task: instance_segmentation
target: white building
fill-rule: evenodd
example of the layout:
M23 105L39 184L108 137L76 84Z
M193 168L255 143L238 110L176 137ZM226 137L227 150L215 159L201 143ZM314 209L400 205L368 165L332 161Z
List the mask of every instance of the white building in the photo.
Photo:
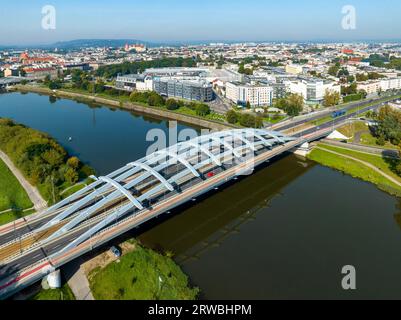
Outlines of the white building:
M362 82L357 84L357 89L358 91L362 90L366 91L368 95L375 94L380 91L381 86L381 82L379 81L365 81L367 82Z
M384 92L390 90L401 90L401 77L396 77L398 78L384 79L371 81L367 81L358 83L357 88L359 90L363 90L365 91L369 94L375 94L379 92L380 90Z
M384 79L380 81L380 86L382 91L395 90L400 90L401 88L401 79L400 77L396 77L398 78Z
M135 91L133 90L142 91L152 91L153 89L153 81L152 77L148 76L133 74L127 74L129 75L118 76L116 80L116 87L121 90L130 91Z
M273 97L273 89L270 85L256 84L247 84L236 82L226 82L226 97L235 103L242 104L246 104L248 101L252 107L267 106L271 106Z
M306 103L315 104L323 102L326 90L333 92L337 92L341 94L341 86L334 82L321 80L317 80L301 79L301 80L285 82L288 91L294 94L298 94L302 95Z

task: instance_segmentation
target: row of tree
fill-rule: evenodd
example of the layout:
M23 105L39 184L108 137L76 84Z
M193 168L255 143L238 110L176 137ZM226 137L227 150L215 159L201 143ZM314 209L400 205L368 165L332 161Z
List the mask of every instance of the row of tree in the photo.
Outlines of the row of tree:
M263 125L263 120L261 117L257 116L247 113L243 113L237 112L233 110L231 110L226 113L226 119L228 123L233 124L239 124L244 127L253 128L261 128Z
M100 67L95 73L96 76L100 76L106 78L116 77L119 74L131 74L142 73L145 69L152 68L178 67L195 67L197 64L196 60L191 58L184 58L180 57L178 58L165 58L148 61L126 62L119 64L109 65Z
M181 100L177 100L172 98L166 99L157 93L153 91L147 91L143 92L135 92L131 93L130 97L130 101L133 102L146 104L150 106L160 107L164 107L169 110L173 111L181 108L186 107L192 110L194 110L197 115L204 117L211 113L211 109L207 104L199 102L192 101L188 102Z

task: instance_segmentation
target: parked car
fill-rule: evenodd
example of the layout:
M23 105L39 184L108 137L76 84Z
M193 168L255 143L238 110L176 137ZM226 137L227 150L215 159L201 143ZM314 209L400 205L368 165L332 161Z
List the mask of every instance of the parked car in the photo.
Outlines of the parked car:
M121 253L119 249L117 247L113 246L110 249L110 250L116 258L120 258L121 257Z

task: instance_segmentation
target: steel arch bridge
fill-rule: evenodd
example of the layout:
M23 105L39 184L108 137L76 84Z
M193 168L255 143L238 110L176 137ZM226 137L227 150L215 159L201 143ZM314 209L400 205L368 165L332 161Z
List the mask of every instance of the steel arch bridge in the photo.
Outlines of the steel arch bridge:
M244 129L218 132L198 137L156 152L135 162L130 163L105 177L100 177L93 183L50 208L43 214L47 214L65 208L61 213L57 215L36 231L39 232L67 221L63 226L47 238L42 240L42 243L55 239L69 232L104 209L116 204L116 209L111 212L100 221L65 247L62 251L68 250L78 245L114 222L129 214L138 215L145 210L151 210L152 204L162 201L175 194L223 171L230 167L234 167L243 161L294 139L277 132L255 129Z
M94 182L39 214L27 220L28 227L18 232L19 238L12 237L12 230L5 234L0 227L0 264L16 268L19 275L44 261L49 262L52 267L57 267L131 229L229 181L260 164L303 143L302 139L296 139L278 132L261 129L237 129L203 135L156 152L134 162L128 164L104 177L93 177ZM3 285L0 276L0 297L2 289L7 289L8 284ZM11 241L4 240L9 234ZM38 254L45 251L45 256Z

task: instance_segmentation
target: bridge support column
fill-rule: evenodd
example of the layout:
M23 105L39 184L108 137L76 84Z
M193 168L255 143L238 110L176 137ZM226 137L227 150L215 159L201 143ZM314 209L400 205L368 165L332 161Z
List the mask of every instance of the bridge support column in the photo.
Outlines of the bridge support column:
M61 288L61 273L59 269L57 269L47 275L42 281L42 285L43 289L54 289Z
M292 149L292 152L296 155L303 156L301 157L306 157L312 150L311 145L307 142L306 142L299 147Z

